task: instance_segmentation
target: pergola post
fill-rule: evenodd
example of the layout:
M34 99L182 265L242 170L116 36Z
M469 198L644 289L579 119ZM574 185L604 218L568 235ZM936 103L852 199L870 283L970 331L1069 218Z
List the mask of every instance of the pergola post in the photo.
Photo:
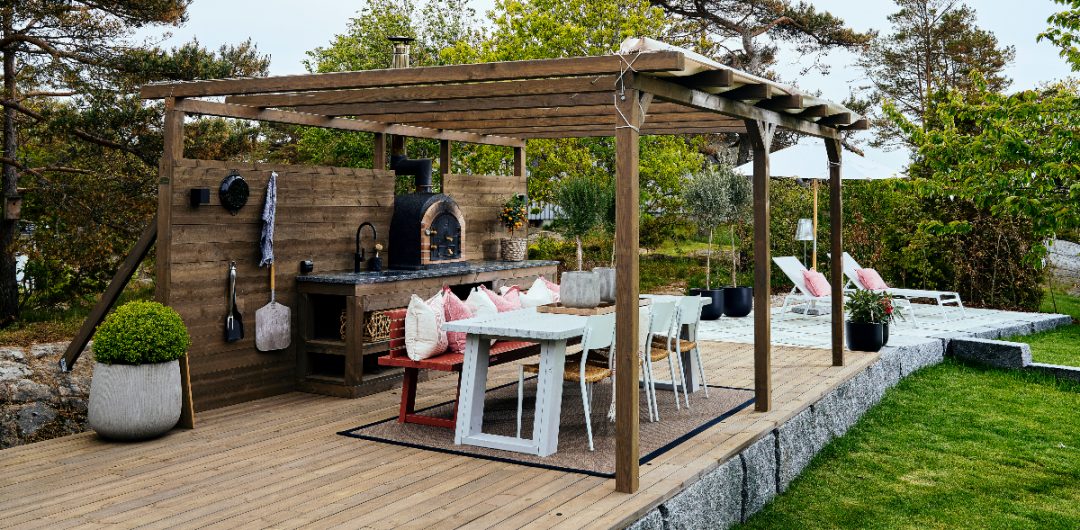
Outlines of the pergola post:
M516 176L526 176L526 169L525 147L513 147L513 154L514 158L513 163L513 174Z
M639 397L638 393L639 271L639 133L651 95L645 95L634 89L625 89L616 99L615 141L616 151L616 272L616 363L617 375L615 379L616 405L616 491L633 494L639 488Z
M824 138L829 164L830 214L830 244L831 248L830 267L831 297L832 335L832 358L834 367L845 365L844 352L844 338L843 277L842 260L843 248L842 233L843 221L842 217L841 160L841 141L837 138Z
M451 161L451 142L448 140L440 140L439 164L440 166L439 171L442 176L448 175L450 173Z
M386 170L387 156L386 133L373 133L373 140L374 144L373 149L373 168L377 170Z
M158 209L157 218L155 299L166 306L170 304L171 268L171 210L173 194L172 179L176 160L183 158L185 112L176 109L177 104L182 100L178 98L166 98L163 131L164 148L159 170ZM181 414L178 425L184 428L194 428L194 415L188 359L186 353L179 363L181 372L182 400Z
M760 412L771 411L771 306L770 299L771 267L769 183L770 183L769 155L776 124L767 121L745 120L746 127L753 151L754 261L754 362L755 384L755 409Z

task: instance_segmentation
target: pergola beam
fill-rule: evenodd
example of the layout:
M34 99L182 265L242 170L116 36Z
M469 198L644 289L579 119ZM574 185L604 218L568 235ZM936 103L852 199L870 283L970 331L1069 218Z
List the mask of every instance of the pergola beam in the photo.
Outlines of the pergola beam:
M614 91L616 76L597 76L491 82L392 87L275 94L227 96L226 102L257 107L292 107L316 105L405 101L420 101L450 99L478 99L503 96L531 96L547 94L572 94Z
M702 110L715 112L738 118L773 123L793 131L824 138L835 138L840 134L836 130L783 113L760 108L743 102L685 87L653 77L645 76L634 76L634 87L649 93L663 100L681 104Z
M596 117L610 124L610 116L614 108L611 96L605 96L602 104L591 105L494 109L480 109L461 111L433 111L405 112L389 114L372 113L368 114L359 114L334 112L327 115L348 116L358 119L391 123L416 124L428 122L464 120L514 120L579 116ZM669 103L657 103L648 118L666 118L670 116L692 114L717 116L713 113L703 113L698 110L683 106ZM304 111L319 114L328 114L324 112L313 112L324 107L304 107Z
M318 91L399 86L467 81L472 82L592 75L618 74L626 69L626 64L620 56L606 56L485 63L477 64L424 67L297 75L257 78L239 78L215 80L151 84L141 87L141 98L148 99L171 97L196 97L285 92ZM685 55L676 51L658 51L639 54L634 60L633 69L638 72L653 72L676 71L685 68Z
M307 112L332 116L368 116L379 115L460 111L464 112L503 109L524 109L608 105L612 105L612 95L603 93L578 93L574 94L545 94L529 96L490 97L481 99L426 100L368 103L358 103L308 106L303 109Z
M410 122L415 125L436 129L453 128L466 131L488 131L494 134L502 134L508 129L526 128L535 129L565 128L570 129L593 126L603 126L613 130L610 117L613 107L609 107L606 115L592 116L540 117L513 119L492 118L467 120L424 121ZM661 124L672 125L703 126L709 124L716 124L722 126L735 126L742 127L742 122L720 116L714 113L697 113L672 114L656 116L656 122L649 118L649 125Z
M406 125L390 124L342 118L336 118L299 112L268 109L225 103L185 99L177 102L175 109L193 114L210 115L224 117L293 124L363 132L379 133L430 139L460 141L469 143L515 147L520 147L525 144L522 139L460 131L440 130Z

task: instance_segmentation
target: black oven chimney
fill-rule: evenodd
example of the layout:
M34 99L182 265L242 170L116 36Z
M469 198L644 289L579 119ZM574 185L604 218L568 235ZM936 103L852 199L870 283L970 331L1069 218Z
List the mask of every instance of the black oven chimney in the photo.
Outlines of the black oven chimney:
M410 159L406 156L405 137L394 135L391 140L391 146L390 169L394 170L397 175L413 175L416 192L427 193L432 193L432 159ZM391 69L410 68L410 52L411 44L415 39L405 36L391 36L387 39L393 43L393 52L391 64Z

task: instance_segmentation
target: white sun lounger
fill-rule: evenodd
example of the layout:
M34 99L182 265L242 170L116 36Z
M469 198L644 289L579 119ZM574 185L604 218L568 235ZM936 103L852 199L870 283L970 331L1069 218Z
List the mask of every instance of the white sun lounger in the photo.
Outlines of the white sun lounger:
M819 303L827 307L831 306L831 296L814 296L806 286L803 271L807 270L803 264L794 255L785 257L772 257L773 261L784 273L794 285L792 292L785 296L780 318L784 318L789 306L793 302L792 308L799 305L806 305L806 312L816 308Z
M961 315L966 314L960 296L957 292L898 288L887 288L885 292L907 302L907 307L915 320L914 306L910 304L910 299L917 298L926 298L935 300L944 319L948 321L949 317L946 305L954 305L959 308ZM857 272L861 267L850 254L845 251L842 255L843 271L848 280L848 284L858 289L865 290L866 288L859 279Z

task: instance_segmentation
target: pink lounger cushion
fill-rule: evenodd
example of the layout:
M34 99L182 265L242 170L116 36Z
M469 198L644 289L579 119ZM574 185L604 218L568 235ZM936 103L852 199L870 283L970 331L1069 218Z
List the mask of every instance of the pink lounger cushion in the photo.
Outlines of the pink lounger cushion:
M857 270L856 273L860 283L867 289L872 290L884 290L889 288L876 270L871 268L863 268Z
M830 296L831 292L831 286L823 274L817 271L809 270L804 270L803 275L806 286L811 295L818 297Z

